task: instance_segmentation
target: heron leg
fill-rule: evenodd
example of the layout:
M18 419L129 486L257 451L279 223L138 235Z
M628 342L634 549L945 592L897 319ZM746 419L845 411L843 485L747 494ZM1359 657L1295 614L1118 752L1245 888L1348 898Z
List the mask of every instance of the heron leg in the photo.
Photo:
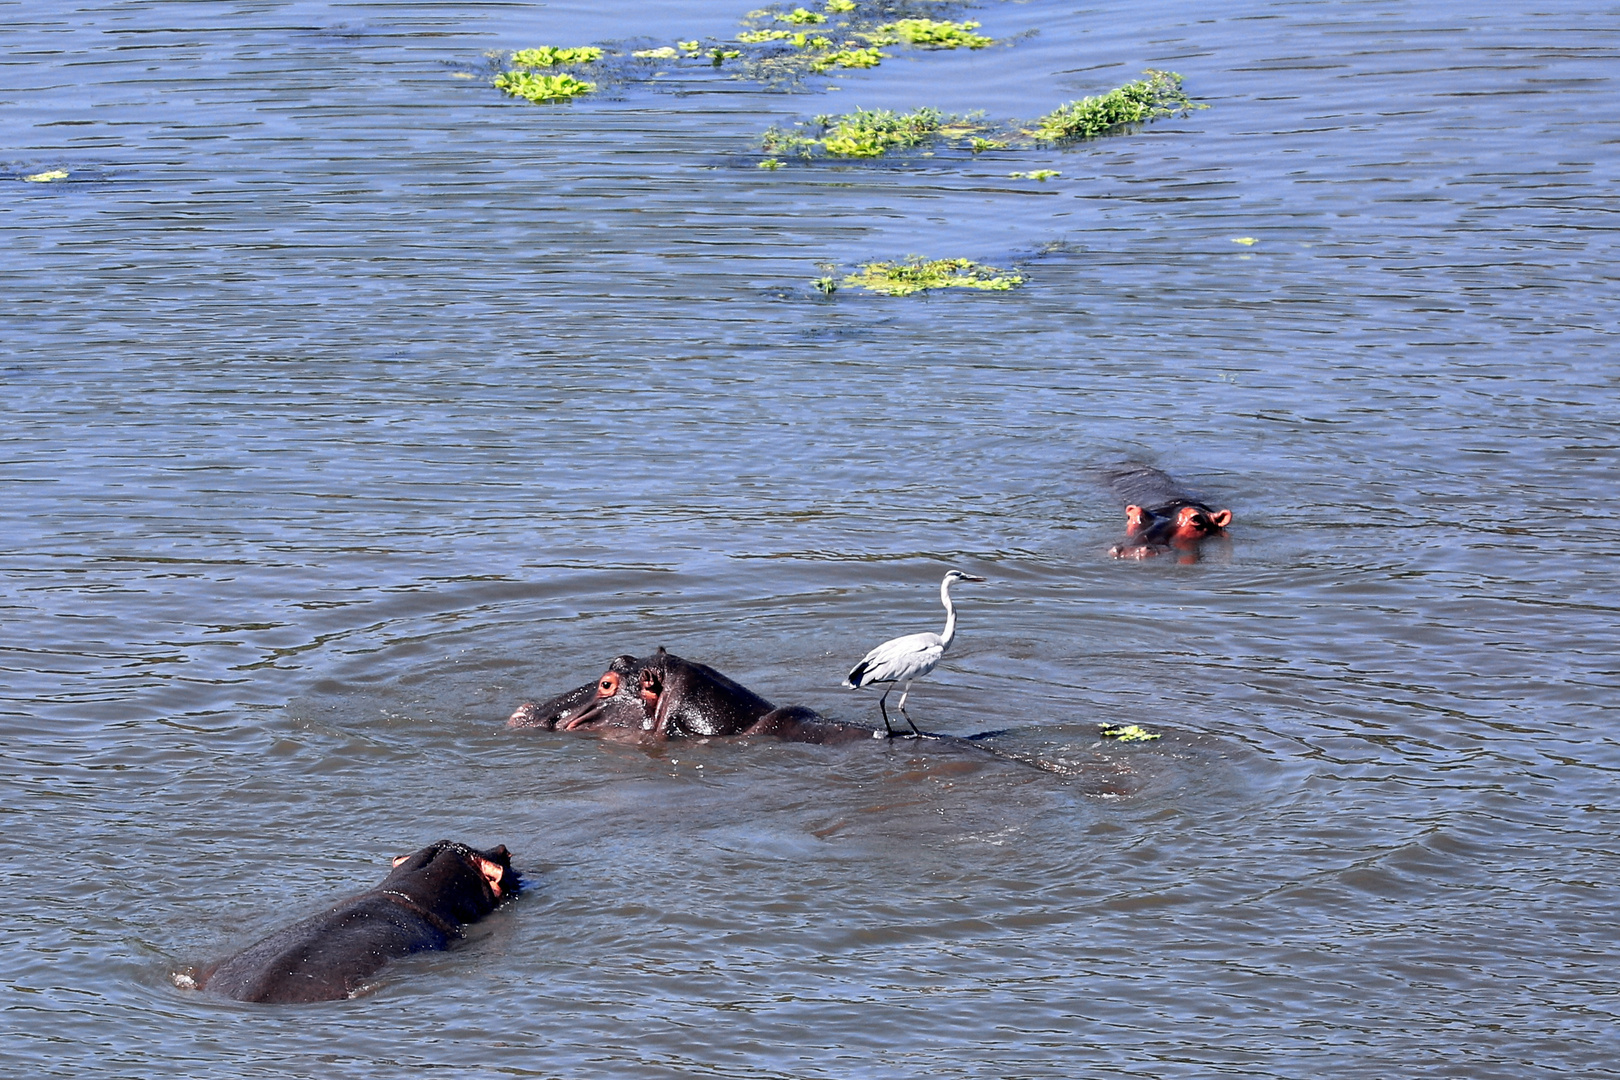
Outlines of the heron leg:
M922 738L923 734L909 716L905 708L905 704L911 684L908 682L904 687L899 704L900 711L914 733L913 737Z
M892 683L880 697L880 712L883 717L888 737L893 738L895 734L893 730L886 712L885 702L888 693L892 691L893 688Z

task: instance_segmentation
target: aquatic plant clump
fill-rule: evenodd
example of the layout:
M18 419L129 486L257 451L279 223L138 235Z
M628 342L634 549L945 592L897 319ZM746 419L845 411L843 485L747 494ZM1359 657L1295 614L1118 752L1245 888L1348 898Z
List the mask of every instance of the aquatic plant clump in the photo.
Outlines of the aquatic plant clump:
M887 44L901 42L918 47L937 49L954 49L964 47L976 50L994 43L991 37L972 33L981 25L977 22L968 21L960 22L940 21L922 18L899 20L879 27L871 39L876 44Z
M1067 103L1040 118L1031 134L1039 141L1066 142L1093 138L1114 132L1128 125L1208 107L1191 99L1182 91L1182 77L1177 73L1150 69L1144 73L1147 78L1126 84L1107 93Z
M893 148L912 147L931 141L939 134L944 122L943 114L938 109L922 108L909 113L898 113L888 110L867 110L859 109L838 119L821 141L822 148L830 155L848 157L876 157Z
M1121 742L1142 741L1149 741L1161 738L1160 734L1149 731L1135 724L1105 726L1100 729L1099 734L1104 737L1116 739Z
M904 296L928 290L944 288L964 288L991 291L1007 291L1022 285L1023 279L1019 274L980 264L966 258L929 260L913 256L898 262L877 262L861 265L858 272L845 276L842 284L892 296ZM820 282L818 278L817 287L827 292Z
M565 73L550 75L518 70L511 70L495 76L494 85L509 94L536 103L550 103L567 101L596 90L596 84Z
M589 63L599 60L603 53L601 48L589 46L571 48L550 46L543 46L536 48L519 50L512 53L511 64L517 67L542 68L548 67Z
M878 66L887 55L874 47L868 48L846 49L816 57L810 62L810 71L821 73L835 67L848 68L869 68Z

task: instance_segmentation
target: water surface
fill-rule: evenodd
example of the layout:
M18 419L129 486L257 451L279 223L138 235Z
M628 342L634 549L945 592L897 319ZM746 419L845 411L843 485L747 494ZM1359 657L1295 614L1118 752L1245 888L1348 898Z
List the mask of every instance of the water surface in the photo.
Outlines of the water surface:
M787 94L701 70L551 108L511 101L483 83L490 49L732 34L744 9L717 4L309 3L3 5L3 369L0 736L5 749L5 1047L15 1069L86 1075L386 1076L445 1069L565 1077L1585 1076L1616 1075L1616 479L1615 11L1601 5L1023 3L966 9L1004 45L966 54L910 54ZM946 733L1002 729L1005 751L1075 766L1071 777L921 746L671 745L658 753L500 726L516 703L591 680L614 654L668 646L786 702L870 724L876 702L836 684L870 644L940 623L936 583L950 565L991 579L959 590L960 640L913 698L913 716ZM401 964L365 998L292 1010L241 1006L177 988L172 977L383 877L388 858L442 837L510 846L531 887L456 952ZM1080 147L759 170L755 139L769 125L851 108L923 105L1024 119L1152 68L1172 68L1210 109ZM1199 562L1109 560L1123 517L1087 466L1127 458L1157 463L1237 516ZM810 288L820 268L914 253L1021 267L1018 292L892 299ZM1155 743L1104 744L1098 726L1123 720L1164 733Z

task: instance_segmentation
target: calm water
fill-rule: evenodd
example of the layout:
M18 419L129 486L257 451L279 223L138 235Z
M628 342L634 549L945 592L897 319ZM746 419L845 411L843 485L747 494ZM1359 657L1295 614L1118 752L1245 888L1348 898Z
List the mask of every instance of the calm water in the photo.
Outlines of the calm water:
M970 13L1006 45L966 55L911 53L796 95L695 71L555 108L512 102L484 84L488 49L733 34L746 7L719 3L0 3L4 575L0 575L5 1057L21 1075L371 1077L459 1070L540 1077L1620 1076L1616 509L1620 10L1607 3L986 3ZM913 696L913 714L942 732L1007 728L1002 747L1073 766L1069 777L912 746L677 745L658 753L500 726L517 702L589 681L615 653L665 647L715 665L775 700L876 723L875 700L836 686L854 659L885 636L939 626L937 580L950 565L991 579L962 588L959 645ZM458 951L401 964L366 998L296 1009L241 1006L177 988L171 977L382 877L389 858L441 837L510 845L531 887ZM923 105L1023 119L1151 68L1174 68L1209 110L1076 148L759 171L750 144L765 127L829 111ZM1237 514L1231 538L1196 564L1108 560L1124 519L1086 466L1126 457L1156 462ZM912 253L1023 266L1022 291L896 299L811 290L817 267ZM1098 725L1127 720L1164 732L1160 742L1103 745Z

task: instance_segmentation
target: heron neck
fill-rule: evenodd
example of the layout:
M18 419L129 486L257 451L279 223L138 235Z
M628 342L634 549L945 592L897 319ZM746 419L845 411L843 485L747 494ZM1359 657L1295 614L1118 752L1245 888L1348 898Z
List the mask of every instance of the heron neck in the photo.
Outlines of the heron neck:
M946 623L941 636L941 649L948 648L953 639L956 625L956 615L949 591L949 582L944 582L941 587L941 598L947 613Z

